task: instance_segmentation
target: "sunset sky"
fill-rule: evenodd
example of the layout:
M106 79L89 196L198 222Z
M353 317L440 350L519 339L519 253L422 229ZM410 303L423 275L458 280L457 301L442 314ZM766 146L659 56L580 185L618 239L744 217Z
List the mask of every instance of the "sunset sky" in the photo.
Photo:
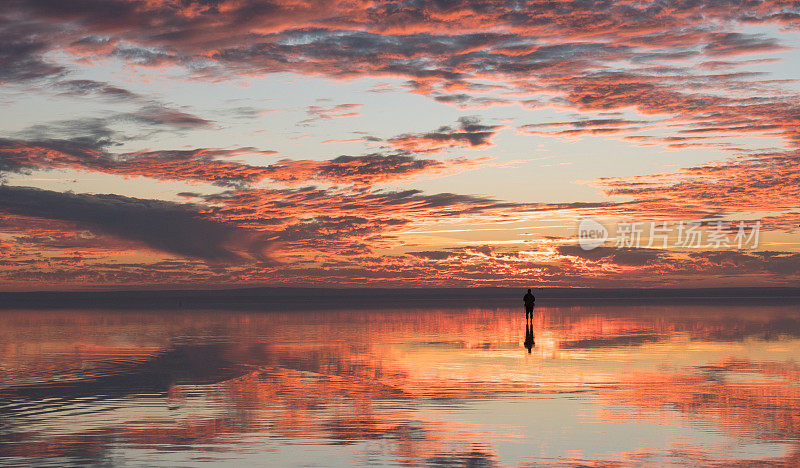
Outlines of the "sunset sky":
M0 11L0 290L259 286L567 286L592 287L795 286L800 278L800 1L430 1L80 0L9 0ZM589 251L578 247L578 222L592 217L610 231L605 245ZM626 222L641 222L642 243L618 245L617 227ZM677 227L700 222L700 245L681 245ZM750 239L758 222L758 244L735 245L740 221ZM665 238L647 246L652 222L670 229ZM713 245L713 232L727 236L723 245Z

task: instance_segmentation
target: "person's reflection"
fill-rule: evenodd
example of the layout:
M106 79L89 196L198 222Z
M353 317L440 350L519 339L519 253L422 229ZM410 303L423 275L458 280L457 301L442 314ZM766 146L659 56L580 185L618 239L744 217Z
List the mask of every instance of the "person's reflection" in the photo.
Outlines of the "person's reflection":
M532 313L530 319L528 319L528 315L526 313L526 324L524 345L527 349L530 354L532 351L532 349L535 345L533 330L533 325L532 321L533 321Z

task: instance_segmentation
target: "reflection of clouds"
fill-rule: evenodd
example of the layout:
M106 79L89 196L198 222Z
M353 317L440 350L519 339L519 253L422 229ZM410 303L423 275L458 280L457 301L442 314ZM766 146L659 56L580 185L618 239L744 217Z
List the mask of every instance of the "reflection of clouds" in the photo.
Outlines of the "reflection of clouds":
M558 345L562 349L585 348L598 348L641 345L658 341L666 337L658 335L652 334L634 335L625 335L606 338L596 338L567 341L563 341Z
M63 457L99 463L121 447L168 452L240 452L297 443L344 445L376 443L381 454L413 464L498 463L505 455L490 424L504 424L503 419L470 423L470 414L461 412L471 401L492 402L510 395L514 398L543 397L606 403L609 412L625 419L675 425L676 413L688 415L677 425L761 441L798 440L799 368L787 360L799 344L784 333L778 350L765 331L791 330L792 307L761 308L757 314L745 307L680 306L536 308L533 324L537 343L533 356L523 349L524 315L522 310L400 310L364 312L250 313L176 313L169 316L102 313L47 314L5 313L0 364L14 376L37 365L36 353L15 354L14 348L24 335L31 346L58 351L61 364L75 360L89 363L92 377L61 382L40 378L40 383L0 388L8 404L0 406L4 434L12 435L0 452L6 457ZM715 440L699 440L696 452L666 454L658 448L613 457L613 463L664 456L671 460L724 459ZM577 454L572 458L552 461L567 464L593 458ZM532 419L547 406L529 406ZM740 349L728 342L738 332ZM744 351L753 358L728 358ZM49 373L57 366L51 362L43 364ZM113 360L115 339L120 355Z
M622 380L619 390L604 393L599 396L611 406L611 413L623 417L630 417L632 410L636 416L664 420L673 419L675 411L679 412L689 425L712 431L723 430L741 437L758 439L761 443L786 444L786 457L779 462L789 465L800 460L800 389L795 378L788 380L776 380L769 378L775 373L796 377L798 370L796 363L748 362L729 362L719 365L703 366L703 374L653 373L635 373ZM721 463L733 456L723 453L715 454L707 453L710 462ZM745 368L749 375L735 374Z

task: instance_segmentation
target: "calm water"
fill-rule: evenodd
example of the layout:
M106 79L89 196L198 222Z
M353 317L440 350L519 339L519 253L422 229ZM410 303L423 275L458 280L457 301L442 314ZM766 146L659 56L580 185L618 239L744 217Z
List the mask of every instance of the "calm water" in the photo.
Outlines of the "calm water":
M526 333L524 310L495 308L290 312L184 311L0 311L0 465L195 465L203 463L265 466L424 465L514 466L537 465L717 465L800 462L800 310L799 306L609 305L537 307L532 325L535 343L530 355L523 345Z

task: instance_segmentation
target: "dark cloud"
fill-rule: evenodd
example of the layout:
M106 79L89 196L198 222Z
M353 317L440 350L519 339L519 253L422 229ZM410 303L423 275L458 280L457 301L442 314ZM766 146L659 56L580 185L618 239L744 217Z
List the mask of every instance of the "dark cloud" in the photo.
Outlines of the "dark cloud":
M55 43L48 41L48 36L53 33L55 27L34 22L30 22L2 16L4 12L0 12L0 83L26 82L47 77L59 76L67 72L64 67L46 60L43 56L51 50ZM4 5L3 9L8 8L8 5Z
M526 134L570 137L584 135L605 135L621 133L628 133L652 126L654 122L650 122L641 120L633 120L618 118L609 118L605 119L585 119L572 121L552 122L522 125L520 128Z
M776 39L765 36L761 34L747 34L728 32L730 33L718 33L711 36L712 41L702 49L708 55L719 57L724 57L757 53L760 54L783 51L788 49L780 45Z
M79 96L95 95L117 100L134 100L141 99L141 96L126 89L104 82L100 82L93 80L82 79L80 80L65 80L57 82L55 86L58 89L63 89L62 95Z
M229 224L204 219L189 205L183 205L164 201L133 198L109 194L103 195L63 193L26 187L0 186L0 210L18 215L72 222L97 233L140 242L155 250L215 262L239 262L247 255L266 260L263 250L267 243L258 241L256 236Z
M137 121L145 123L154 126L165 126L175 128L203 128L210 127L214 122L182 111L161 106L147 106L134 113L130 114L130 117Z
M402 154L385 154L374 153L366 155L354 156L343 155L327 161L293 160L283 160L264 169L270 179L287 183L305 183L309 181L323 181L336 184L351 184L359 186L371 186L382 183L394 182L406 178L424 174L431 175L472 169L479 166L483 161L473 161L465 159L440 160L424 159Z
M111 114L104 117L87 117L36 124L15 133L17 136L34 144L42 144L59 147L67 142L71 145L83 145L94 151L113 146L119 145L124 142L139 139L157 132L171 132L212 127L214 122L186 112L155 103L148 103L137 111ZM104 95L111 93L117 99L127 99L138 100L137 95L128 91L108 85L104 88L102 83L81 80L79 83L67 82L66 87L77 93L89 92ZM118 124L133 123L138 124L136 128L143 133L131 134L118 129ZM8 143L7 137L3 142Z
M455 258L459 257L459 254L451 251L420 251L418 252L408 252L407 255L424 259L435 260L443 260L451 258Z
M110 127L110 119L96 118L84 118L59 121L33 125L17 133L27 141L45 143L57 151L87 153L118 144L120 140L124 140L128 138ZM14 141L10 139L0 139L0 146L7 148ZM25 144L24 140L15 140L14 144Z
M500 125L483 125L478 117L460 117L458 121L458 127L443 126L434 131L416 134L404 134L385 140L390 144L402 150L423 153L440 152L447 148L460 146L473 147L491 146L491 139L504 127Z
M639 266L659 264L659 262L668 258L670 254L666 250L638 248L624 248L600 247L590 250L585 250L577 245L560 245L557 249L559 253L563 255L579 257L594 261L605 261L620 265Z

